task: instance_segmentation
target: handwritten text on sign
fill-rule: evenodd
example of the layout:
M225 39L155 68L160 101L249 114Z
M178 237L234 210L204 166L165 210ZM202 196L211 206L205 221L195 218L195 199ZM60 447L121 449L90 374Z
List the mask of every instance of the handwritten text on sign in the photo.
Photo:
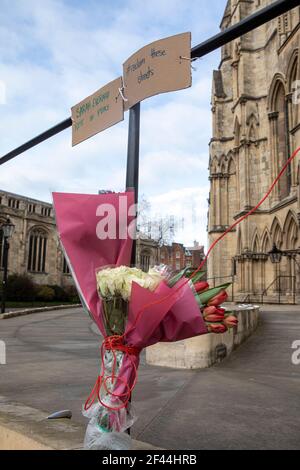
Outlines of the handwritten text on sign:
M125 104L126 110L146 98L157 94L186 88L191 86L191 66L190 62L191 52L191 33L183 33L154 42L144 47L131 56L123 65L123 76L125 88L124 92L125 96L128 100Z
M73 146L123 120L124 118L123 101L119 93L119 90L122 86L122 79L121 77L109 83L99 90L73 107L72 108L72 144Z

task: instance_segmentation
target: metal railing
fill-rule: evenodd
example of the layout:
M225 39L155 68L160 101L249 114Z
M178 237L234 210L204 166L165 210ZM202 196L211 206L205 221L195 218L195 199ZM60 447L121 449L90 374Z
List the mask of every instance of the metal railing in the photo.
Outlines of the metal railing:
M285 279L288 280L289 287L292 286L292 300L293 300L292 304L295 305L296 303L296 276L280 275L276 277L266 289L264 289L261 295L261 301L262 305L264 302L264 298L268 295L268 291L275 285L275 289L273 289L273 293L278 296L278 304L289 304L292 302L285 302L281 300L284 299L286 300L286 295L282 290L282 286L281 279ZM288 289L284 289L285 292Z
M229 282L231 283L231 298L229 297L230 301L234 302L236 297L240 303L249 303L254 302L264 304L268 296L272 301L271 303L283 304L295 305L297 292L296 285L297 277L292 275L279 275L270 283L268 287L262 290L262 292L254 292L245 294L244 298L240 301L241 293L235 289L235 284L237 281L234 275L230 275L226 276L212 277L207 279L207 281L210 285L211 288ZM288 282L282 282L283 280Z
M251 295L249 294L247 294L245 298L240 302L242 303L246 303L244 304L248 303L251 303Z
M296 305L296 276L282 275L278 275L262 292L252 293L248 293L244 299L240 302L245 303L249 303L254 302L264 304L267 296L269 296L269 302L283 305L287 304L290 305ZM287 280L288 287L283 288L282 279ZM291 293L292 299L288 298L287 294L291 289ZM272 289L271 293L268 292Z

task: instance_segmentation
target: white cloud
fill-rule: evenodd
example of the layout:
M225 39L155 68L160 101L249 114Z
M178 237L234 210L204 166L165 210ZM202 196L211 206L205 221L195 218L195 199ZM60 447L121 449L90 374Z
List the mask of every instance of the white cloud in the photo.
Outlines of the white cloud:
M160 217L167 216L173 216L178 220L182 220L183 224L176 233L175 237L177 241L183 242L187 246L192 246L195 239L205 246L207 245L207 235L206 231L207 219L207 195L209 190L208 186L200 188L198 187L186 187L179 190L173 190L150 197L149 201L151 205L151 214L154 220L159 220Z

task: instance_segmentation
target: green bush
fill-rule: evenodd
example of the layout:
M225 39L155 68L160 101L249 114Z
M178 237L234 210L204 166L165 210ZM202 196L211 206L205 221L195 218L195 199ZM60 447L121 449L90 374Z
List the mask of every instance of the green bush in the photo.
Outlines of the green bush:
M66 295L67 293L68 300L69 302L76 303L80 303L80 300L77 291L78 290L74 287L76 286L66 286L65 289Z
M55 301L60 301L64 302L68 301L68 294L61 286L57 285L49 285L48 287L54 290L55 294Z
M37 293L37 299L41 301L50 302L54 300L55 298L55 291L54 289L50 287L45 285L40 288Z
M79 303L80 301L75 286L70 286L62 287L58 285L37 285L27 274L12 274L8 276L7 289L7 301L18 302L30 302L34 301L49 302L66 302ZM0 295L2 284L0 281Z
M7 300L18 301L31 301L35 300L37 292L37 287L30 277L24 274L23 275L17 274L12 274L8 276L7 287Z

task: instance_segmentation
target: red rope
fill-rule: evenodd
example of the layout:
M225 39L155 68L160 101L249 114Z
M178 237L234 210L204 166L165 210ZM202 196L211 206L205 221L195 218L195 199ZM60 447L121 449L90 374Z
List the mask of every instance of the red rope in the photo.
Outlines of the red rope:
M122 335L113 335L115 336L110 336L106 337L104 341L106 350L117 350L122 351L127 354L132 355L138 356L140 354L140 350L138 348L124 344Z
M130 399L131 393L134 388L137 381L137 369L132 357L134 355L139 355L140 351L135 348L125 345L124 342L125 333L119 336L106 337L101 347L102 368L101 366L102 374L97 379L96 383L92 391L85 404L84 409L89 409L97 398L102 405L109 409L116 411L126 407ZM300 151L300 146L287 161L276 178L271 185L264 197L260 200L258 204L244 215L237 220L223 233L215 240L209 248L206 255L196 270L180 286L164 297L158 300L146 304L138 313L132 325L126 332L127 334L134 329L142 313L148 308L161 303L176 295L178 291L184 287L202 268L206 262L210 254L214 248L229 232L257 210L266 200L289 165ZM134 370L134 379L131 387L124 379L115 376L116 360L115 350L123 351L131 360ZM109 395L116 397L122 398L122 404L118 407L114 408L102 402L100 395L100 391L102 384ZM113 381L116 380L123 382L127 390L124 394L115 394L108 390L106 383L109 380ZM104 359L105 350L111 350L114 356L113 361L112 375L108 376L104 379L105 368Z
M101 357L101 375L99 375L91 392L84 405L84 409L87 410L93 405L96 399L105 407L113 411L117 411L123 408L127 407L129 401L137 380L137 368L133 359L132 356L139 356L140 350L137 348L124 344L124 335L115 335L106 337L103 342L100 349ZM134 370L134 377L132 386L130 387L126 380L122 379L119 375L116 375L117 360L116 351L121 351L129 357ZM107 395L122 399L122 403L118 406L114 407L103 402L100 395L101 387L103 386ZM107 381L111 381L111 385L116 385L119 380L125 385L127 391L121 394L117 394L108 389ZM106 351L112 351L113 356L112 375L106 375L105 354Z

